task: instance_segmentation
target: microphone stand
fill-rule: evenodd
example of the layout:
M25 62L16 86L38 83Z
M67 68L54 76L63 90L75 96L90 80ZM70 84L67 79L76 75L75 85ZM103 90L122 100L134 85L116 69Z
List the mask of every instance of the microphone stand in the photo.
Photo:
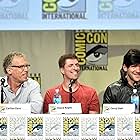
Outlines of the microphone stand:
M69 103L72 103L72 85L73 85L75 81L74 80L70 80L69 89Z
M2 84L1 87L1 105L4 101L3 100L3 94L4 92Z
M5 79L3 77L1 80L1 105L4 101L4 89L5 85L4 87Z
M133 85L135 90L136 89L138 88L138 82L135 82Z

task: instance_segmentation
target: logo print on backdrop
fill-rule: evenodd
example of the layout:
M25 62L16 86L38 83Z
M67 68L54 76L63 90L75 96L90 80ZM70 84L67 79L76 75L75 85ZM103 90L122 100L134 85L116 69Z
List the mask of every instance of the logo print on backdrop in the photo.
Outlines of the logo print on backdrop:
M121 116L117 118L117 135L120 136L133 136L133 128L134 130L133 122L133 118L131 117Z
M99 136L115 136L115 117L99 117Z
M89 136L91 137L96 136L97 138L98 130L97 129L98 125L98 121L97 117L93 116L95 117L92 116L92 117L87 116L89 117L82 116L84 117L81 117L81 136L83 136L88 137L86 136L90 137ZM87 139L82 139L85 140ZM95 140L97 140L96 138Z
M20 19L26 19L28 18L29 2L28 0L0 0L0 19L10 19L8 20L13 19L15 20Z
M0 136L7 136L7 117L0 117Z
M81 69L82 70L107 70L108 58L108 32L106 31L92 31L88 30L90 31L75 31L74 36L74 48L75 54L78 58Z
M41 73L30 73L30 78L32 78L32 79L37 81L40 85L41 87Z
M140 11L139 7L140 1L138 0L107 0L109 1L103 0L99 0L98 5L98 18L101 19L139 19L140 17Z
M61 133L62 129L61 131L62 125L61 123L62 121L60 116L50 117L46 116L45 119L45 129L46 127L45 131L45 135L48 136L56 136L54 137L58 136L61 137L61 135L62 131Z
M80 1L78 0L58 0L58 4L57 2L59 8L62 9L64 9L67 8L65 9L70 8L75 6L73 5L75 5Z
M79 118L77 117L63 117L63 135L66 136L79 136Z
M43 136L43 117L28 117L27 120L27 128L28 136Z
M140 136L140 126L139 128L140 124L140 116L136 116L135 119L135 136Z
M9 130L10 136L25 136L26 128L26 118L23 116L11 116L9 119L9 124L10 122L9 126Z
M74 19L86 19L86 0L43 0L42 5L42 19L53 20Z

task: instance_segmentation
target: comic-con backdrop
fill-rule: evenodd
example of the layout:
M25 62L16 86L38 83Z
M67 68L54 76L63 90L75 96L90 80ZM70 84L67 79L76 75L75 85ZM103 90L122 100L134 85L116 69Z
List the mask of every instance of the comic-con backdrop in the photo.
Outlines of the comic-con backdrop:
M58 60L61 55L65 53L75 53L79 59L80 67L81 65L81 70L80 81L89 85L96 88L99 95L102 95L107 85L116 80L119 79L119 71L121 67L122 62L122 58L126 51L131 48L135 48L140 49L140 42L139 38L140 34L140 31L117 31L95 30L82 30L66 31L8 31L7 32L3 31L0 32L0 76L4 75L2 65L4 57L11 51L20 51L26 54L29 61L31 65L29 76L38 81L41 85L42 94L44 95L45 91L49 88L61 82L63 77L60 73L58 66Z

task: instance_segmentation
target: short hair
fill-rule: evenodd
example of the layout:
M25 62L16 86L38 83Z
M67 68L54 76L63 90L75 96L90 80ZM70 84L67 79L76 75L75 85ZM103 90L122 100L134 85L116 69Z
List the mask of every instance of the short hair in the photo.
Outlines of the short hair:
M25 57L25 55L23 53L19 52L12 52L6 56L3 61L3 69L5 74L7 74L7 70L6 70L12 63L14 57L17 56L21 57Z
M123 65L127 65L126 66L128 69L131 65L135 65L140 64L140 50L136 49L130 49L124 56L123 61ZM120 71L122 81L125 83L127 83L126 74L127 73L123 70L123 66Z
M131 65L135 65L140 64L140 50L136 49L130 49L125 55L123 60L123 64L125 64L128 69Z
M77 56L74 54L66 54L62 55L59 59L58 64L59 64L59 68L64 68L65 63L67 59L77 59L78 60Z

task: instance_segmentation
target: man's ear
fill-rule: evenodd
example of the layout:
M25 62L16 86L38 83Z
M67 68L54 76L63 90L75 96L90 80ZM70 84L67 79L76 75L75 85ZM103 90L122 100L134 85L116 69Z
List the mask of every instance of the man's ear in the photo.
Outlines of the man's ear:
M64 68L60 68L60 72L64 75Z
M123 65L123 69L126 73L128 69L126 65L124 63Z
M6 70L8 74L11 74L12 72L12 70L9 66Z

